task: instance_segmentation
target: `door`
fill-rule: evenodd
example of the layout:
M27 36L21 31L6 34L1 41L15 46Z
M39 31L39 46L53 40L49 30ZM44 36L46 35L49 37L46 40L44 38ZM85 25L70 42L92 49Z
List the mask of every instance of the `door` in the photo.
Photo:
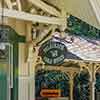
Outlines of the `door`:
M13 83L12 85L13 81L13 62L12 57L13 51L11 50L13 50L10 44L8 43L0 43L0 100L10 100L11 94L10 96L11 91L10 91L13 86L12 87Z
M69 100L69 77L63 72L55 70L51 70L53 71L42 69L44 70L39 69L41 70L36 71L35 76L35 99L38 100Z

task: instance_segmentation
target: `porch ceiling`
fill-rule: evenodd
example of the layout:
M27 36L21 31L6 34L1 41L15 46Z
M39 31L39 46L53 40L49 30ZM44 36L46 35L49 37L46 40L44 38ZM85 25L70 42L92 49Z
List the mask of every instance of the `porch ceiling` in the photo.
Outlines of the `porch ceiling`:
M91 25L96 26L94 27L100 28L100 15L99 11L100 7L100 0L4 0L5 2L5 8L15 10L21 11L22 13L22 11L28 13L32 15L36 14L35 10L36 11L40 10L44 10L42 11L48 14L46 15L53 16L59 18L62 16L62 10L67 13L71 14L77 17L90 24ZM0 5L2 1L3 0L0 0Z

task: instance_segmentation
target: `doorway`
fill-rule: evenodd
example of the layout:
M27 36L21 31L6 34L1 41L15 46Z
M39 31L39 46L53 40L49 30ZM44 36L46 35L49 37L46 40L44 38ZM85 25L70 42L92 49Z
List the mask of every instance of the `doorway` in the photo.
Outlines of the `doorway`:
M84 69L78 73L74 78L74 90L73 93L74 91L73 95L74 93L73 100L90 100L90 77L89 73L87 69Z
M12 53L12 48L11 44L7 43L0 43L0 99L3 100L11 100L10 96L11 98L11 89L13 86L13 66L12 55L11 51Z
M55 70L46 70L42 69L44 70L38 70L35 75L35 94L36 100L56 100L54 99L63 100L67 100L69 97L69 79L68 75L63 72ZM51 97L47 95L49 94L50 94L50 90L51 92L58 91L59 91L59 96L57 97L53 97L54 96L54 92L52 96L51 94ZM46 94L43 98L43 96L41 96L41 92L45 91L46 89L47 96Z

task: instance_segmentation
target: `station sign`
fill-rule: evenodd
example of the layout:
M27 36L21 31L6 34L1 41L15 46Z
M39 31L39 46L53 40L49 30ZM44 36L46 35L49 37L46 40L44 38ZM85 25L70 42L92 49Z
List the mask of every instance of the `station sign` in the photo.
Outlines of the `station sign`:
M61 90L53 89L42 89L40 93L41 96L43 97L47 97L52 98L53 97L54 98L62 96L61 95Z
M39 54L42 58L42 59L46 64L51 65L59 65L63 63L65 58L65 54L67 50L65 45L63 43L55 41L49 41L51 40L47 41L40 47Z

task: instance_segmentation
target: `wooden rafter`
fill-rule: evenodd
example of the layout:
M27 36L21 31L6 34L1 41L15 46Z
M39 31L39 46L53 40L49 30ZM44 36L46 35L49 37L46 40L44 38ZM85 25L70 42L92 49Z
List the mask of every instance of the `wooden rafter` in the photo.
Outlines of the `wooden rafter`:
M20 11L22 11L21 2L20 0L16 0L19 12Z
M30 2L36 6L49 13L55 16L61 16L61 13L51 6L47 4L40 0L29 0L29 2Z
M51 24L62 25L64 23L64 19L60 18L52 17L48 17L44 16L34 15L24 12L14 10L8 9L4 9L4 16L5 16L18 19L23 20L35 22L46 23ZM0 8L0 15L2 15L2 8Z
M12 10L12 4L11 0L5 0L5 2L10 10L11 8Z
M0 8L2 8L2 2L0 0ZM2 21L2 16L0 16L0 25Z
M52 30L54 26L55 25L51 25L51 27L50 25L46 33L42 33L42 31L40 35L37 39L36 42L37 45L40 45L44 42L48 40L52 37Z
M14 2L13 1L12 6L16 6L17 4L18 3Z
M0 0L0 9L2 6L2 2Z
M31 8L30 11L31 14L37 13L36 9L35 8Z

